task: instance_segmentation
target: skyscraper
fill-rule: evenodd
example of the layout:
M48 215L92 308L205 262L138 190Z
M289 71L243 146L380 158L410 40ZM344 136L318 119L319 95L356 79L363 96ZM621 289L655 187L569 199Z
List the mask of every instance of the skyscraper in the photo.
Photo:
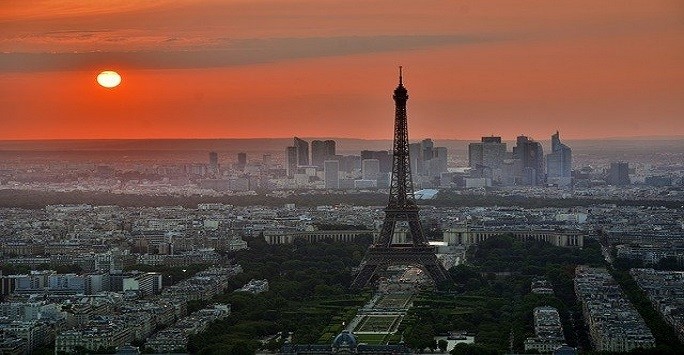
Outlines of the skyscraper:
M338 160L325 160L324 163L324 180L326 189L337 189L340 187L339 182L339 168L340 164Z
M477 170L477 175L487 178L491 178L498 183L502 180L502 168L503 162L506 156L506 143L502 143L501 137L489 136L491 137L482 137L480 143L469 143L469 166L472 168Z
M435 177L440 176L440 174L447 171L447 153L448 151L446 147L433 147L432 150L432 157L425 162L426 166L426 175L430 177Z
M336 155L336 142L333 140L327 140L323 142L326 149L326 154L330 156Z
M309 144L308 142L297 137L294 137L294 143L293 145L296 149L297 161L297 165L301 166L305 166L309 165Z
M447 172L447 149L444 147L435 147L432 139L423 139L420 143L415 143L409 144L409 152L411 157L410 166L415 177L422 176L432 178L438 176L442 172ZM418 183L422 180L419 179L415 179Z
M219 174L218 155L216 152L210 152L209 155L209 172L215 176Z
M627 185L631 183L629 175L629 166L627 162L613 162L610 166L609 170L607 171L606 182L610 185L622 186Z
M373 180L377 181L380 173L380 169L379 160L375 159L363 159L362 162L362 180Z
M323 141L319 140L313 140L311 143L311 163L321 169L323 168L323 162L328 158L336 155L336 142L333 140L327 140Z
M236 166L237 170L243 171L245 169L247 162L247 157L246 153L242 152L237 154L237 164Z
M390 173L392 168L392 157L387 150L380 151L362 150L361 153L361 160L371 159L375 159L379 161L379 168L381 173Z
M544 160L543 149L540 143L533 140L525 136L517 136L516 145L513 149L513 158L520 160L520 169L522 170L517 172L520 179L520 184L525 185L542 185L545 181Z
M293 146L291 146L286 148L286 168L287 176L290 178L294 177L295 171L296 173L298 163L297 160L298 160L297 153L297 147Z
M548 182L561 186L568 186L571 182L571 168L572 164L571 149L566 145L560 142L558 130L551 138L551 153L546 156L547 170L547 176Z

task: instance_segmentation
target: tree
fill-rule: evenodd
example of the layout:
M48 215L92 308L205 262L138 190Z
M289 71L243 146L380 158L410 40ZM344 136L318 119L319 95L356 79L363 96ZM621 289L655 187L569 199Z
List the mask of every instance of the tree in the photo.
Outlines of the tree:
M420 351L426 348L431 348L434 343L434 339L435 333L433 328L430 324L420 323L410 329L408 333L405 338L407 345L411 348L417 351Z
M438 347L440 351L440 352L444 353L447 349L448 344L447 340L443 339L440 339L438 342Z

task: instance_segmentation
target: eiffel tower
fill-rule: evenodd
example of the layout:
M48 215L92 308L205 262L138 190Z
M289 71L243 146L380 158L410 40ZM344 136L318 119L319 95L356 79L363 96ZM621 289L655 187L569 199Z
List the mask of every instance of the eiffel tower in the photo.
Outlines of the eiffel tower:
M350 287L356 289L365 287L378 274L385 271L390 265L414 265L421 266L436 283L449 279L449 275L443 266L436 258L433 247L429 246L427 239L423 233L419 217L419 209L415 200L412 178L410 168L409 145L406 108L408 93L403 84L402 67L399 67L399 85L394 91L393 98L395 102L395 118L392 175L388 205L385 210L385 219L378 238L369 248L360 265L360 269ZM411 243L397 243L394 238L395 232L409 232L411 237Z

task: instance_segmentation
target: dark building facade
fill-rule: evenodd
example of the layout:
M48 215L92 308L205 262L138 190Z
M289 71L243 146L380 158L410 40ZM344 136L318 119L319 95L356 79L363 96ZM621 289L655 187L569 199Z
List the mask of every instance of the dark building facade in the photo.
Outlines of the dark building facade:
M519 180L519 184L528 186L541 185L545 183L545 179L544 158L543 149L540 143L533 140L525 136L517 136L516 145L513 149L513 158L519 160L520 164L517 173Z
M481 143L469 143L469 166L475 170L474 176L479 177L491 178L498 183L501 179L503 162L506 157L506 143L502 143L501 137L490 136L481 138Z
M247 164L247 154L243 152L237 154L237 164L236 166L237 170L243 171L245 168Z
M567 185L571 182L572 156L571 148L561 142L559 136L558 130L551 138L551 153L546 156L547 170L547 178L548 182L560 185Z
M297 137L294 137L293 141L294 141L293 145L296 149L297 159L297 165L302 166L309 166L309 144L308 142Z
M209 169L212 174L217 175L218 175L219 171L218 154L215 152L210 152L209 155Z
M390 173L392 169L392 155L386 150L381 151L361 150L361 159L364 160L375 159L379 161L379 169L380 173Z
M628 185L631 183L629 175L629 166L627 162L615 162L611 163L610 167L607 172L606 180L606 184L620 186Z
M297 147L293 146L291 146L286 148L286 172L288 177L291 178L293 177L297 169L298 163L297 151Z
M325 160L336 155L336 142L333 140L327 140L323 141L319 140L313 140L311 143L311 163L317 167L322 168Z

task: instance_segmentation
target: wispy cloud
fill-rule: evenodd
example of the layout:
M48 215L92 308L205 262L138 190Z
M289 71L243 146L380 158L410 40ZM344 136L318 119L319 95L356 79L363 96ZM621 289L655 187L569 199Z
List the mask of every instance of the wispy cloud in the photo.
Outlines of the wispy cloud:
M65 30L41 32L4 37L0 37L0 50L7 52L78 52L111 51L160 50L188 50L220 46L227 41L222 38L212 38L202 34L186 33L167 33L155 31L132 29L119 29L115 30Z
M96 69L105 66L127 66L144 69L177 69L221 67L271 62L294 59L324 57L419 49L445 45L482 43L498 39L484 36L392 36L293 38L247 39L235 40L221 39L226 42L218 49L174 50L100 51L70 53L0 53L0 72L64 71L73 70ZM188 39L170 37L162 40L167 42L178 43L187 48ZM100 35L100 34L79 33L83 36Z

